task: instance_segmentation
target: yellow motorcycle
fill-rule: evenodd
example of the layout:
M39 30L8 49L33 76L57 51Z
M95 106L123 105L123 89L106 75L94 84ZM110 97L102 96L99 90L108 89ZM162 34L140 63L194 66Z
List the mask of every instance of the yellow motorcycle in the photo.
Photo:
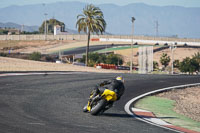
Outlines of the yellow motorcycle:
M101 92L95 96L93 96L93 93L91 93L88 103L83 109L83 112L89 112L93 115L97 115L102 113L106 110L110 108L112 104L109 103L112 103L117 100L117 96L115 92L108 89L106 89L102 92Z

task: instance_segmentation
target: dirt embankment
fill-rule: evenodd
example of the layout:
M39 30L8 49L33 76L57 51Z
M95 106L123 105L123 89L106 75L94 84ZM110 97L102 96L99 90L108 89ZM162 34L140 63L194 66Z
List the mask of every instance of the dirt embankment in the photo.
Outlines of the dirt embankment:
M174 90L167 92L159 94L158 95L158 96L170 99L176 101L174 109L174 111L178 113L186 116L196 121L200 122L200 89L200 85L199 87L195 87L183 89Z
M70 40L64 40L60 41L62 40L45 41L40 41L35 40L31 41L0 41L0 52L4 52L9 53L7 52L15 53L19 53L17 52L24 53L29 53L36 52L34 51L40 52L44 54L48 53L49 49L54 49L54 48L66 45L73 44L77 42L79 42L80 41Z
M27 60L11 58L4 57L0 57L0 71L4 71L2 72L9 71L75 71L88 72L111 73L127 73L128 71L111 70L105 69L98 69L90 67L78 66L77 66L70 64L61 64L53 63L43 62Z
M61 40L43 41L39 41L35 40L29 41L12 41L8 40L6 41L0 41L0 52L4 52L6 53L10 52L15 53L21 52L19 53L26 53L39 52L43 54L46 54L51 53L57 51L69 49L78 47L82 47L87 45L87 41L73 40ZM94 45L111 44L113 43L111 42L105 42L91 41L90 44L90 46ZM115 43L118 44L122 44L120 43Z

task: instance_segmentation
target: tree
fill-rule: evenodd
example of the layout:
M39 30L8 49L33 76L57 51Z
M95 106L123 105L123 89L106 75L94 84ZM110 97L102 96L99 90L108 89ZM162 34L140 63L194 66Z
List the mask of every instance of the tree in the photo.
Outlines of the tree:
M194 54L192 59L196 60L197 64L198 64L197 67L198 70L196 71L200 71L200 52Z
M195 59L200 65L200 52L198 52L193 55L193 59Z
M65 27L65 24L64 23L59 21L55 19L51 19L46 21L48 32L49 33L53 33L54 31L54 26L57 25L61 26L61 31L64 31ZM44 33L45 29L44 31L45 27L45 20L39 28L39 32L42 33Z
M190 60L191 69L192 68L191 72L193 73L194 72L198 72L200 69L200 65L197 59L193 58Z
M158 68L159 66L157 61L153 61L153 68L154 70L158 70Z
M176 60L173 62L174 68L179 68L180 64L180 61L178 60Z
M79 14L77 17L78 20L77 21L76 26L78 29L79 34L82 30L83 31L88 34L87 44L86 51L86 58L85 63L87 67L88 64L88 57L89 49L90 37L91 33L94 33L99 34L100 31L101 35L104 31L105 33L106 23L104 19L103 13L100 9L100 8L93 6L95 5L89 4L91 5L87 5L83 10L83 14Z
M5 35L6 34L7 35L9 31L4 29L0 29L0 35Z
M24 31L19 34L40 34L40 32L39 31L35 31L31 32Z
M121 65L123 64L123 60L120 55L112 54L104 55L106 54L93 53L89 53L88 56L88 66L93 66L98 63L112 64L119 65L117 64ZM86 55L84 55L82 59L78 60L81 62L85 62L86 58Z
M184 59L183 60L180 64L180 67L179 68L181 72L186 72L184 73L189 72L189 74L193 73L197 71L199 71L199 63L197 62L198 61L193 58L191 59L188 57L187 57Z
M191 58L187 57L184 59L183 60L180 64L180 67L179 68L181 72L188 72L190 67L189 64L190 66L190 59Z
M160 58L160 62L163 66L164 64L165 69L169 64L170 60L170 57L165 53L164 52Z
M40 52L33 52L33 53L29 55L29 59L31 60L40 61L40 60L42 56Z
M123 64L123 60L122 59L119 55L113 54L109 54L108 56L107 54L106 64L112 64L119 65L117 64L122 65Z

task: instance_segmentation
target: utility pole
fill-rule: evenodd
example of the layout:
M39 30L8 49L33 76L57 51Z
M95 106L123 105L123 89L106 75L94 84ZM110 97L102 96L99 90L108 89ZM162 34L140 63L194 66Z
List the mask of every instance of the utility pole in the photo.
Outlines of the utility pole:
M24 24L22 24L21 27L21 33L23 33L24 29Z
M159 20L155 21L156 27L155 26L156 32L156 37L158 37L158 33L159 25L158 21Z
M46 32L47 30L47 34L48 36L48 32L49 28L48 30L49 24L47 22L46 26L47 24L47 28Z
M47 15L49 14L45 13L44 12L45 18L45 30L44 28L45 32L44 30L45 34L45 40L47 40L47 21L46 23L47 19Z
M172 59L171 70L172 68L171 73L173 76L174 72L174 51L176 48L177 43L176 42L172 44L171 43L170 49L171 47L171 53Z
M130 69L130 73L134 72L133 71L133 42L134 28L134 21L136 20L133 16L131 20L132 22L132 36L131 49L131 60Z
M45 21L44 30L45 40L47 40L47 21L46 23L47 19L47 15L48 15L45 10L45 5L47 4L43 3L42 5L44 6L44 11Z

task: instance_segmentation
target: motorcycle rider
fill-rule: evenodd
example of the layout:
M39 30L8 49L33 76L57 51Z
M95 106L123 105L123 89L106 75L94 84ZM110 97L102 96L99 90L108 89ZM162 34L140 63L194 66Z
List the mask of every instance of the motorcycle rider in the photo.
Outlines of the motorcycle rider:
M98 94L104 92L105 89L108 89L115 92L117 96L117 100L119 100L123 94L125 90L124 84L124 80L122 76L117 76L115 79L107 80L100 83L95 86L91 94L94 96L91 99L95 97ZM113 103L111 100L107 108L105 109L110 109L108 108L112 107ZM83 110L85 111L83 112L87 112L86 105Z

